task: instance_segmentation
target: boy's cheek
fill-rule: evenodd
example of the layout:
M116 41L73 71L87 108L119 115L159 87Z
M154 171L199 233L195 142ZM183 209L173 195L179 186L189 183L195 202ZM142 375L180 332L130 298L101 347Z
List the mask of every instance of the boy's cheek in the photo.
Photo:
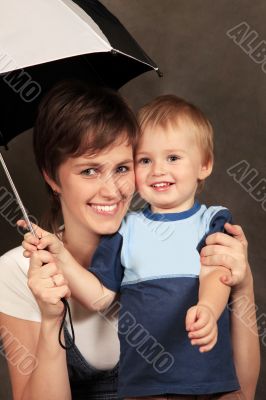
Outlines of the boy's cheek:
M134 173L127 175L120 183L120 191L124 193L122 194L127 197L129 197L133 195L135 191L135 174Z

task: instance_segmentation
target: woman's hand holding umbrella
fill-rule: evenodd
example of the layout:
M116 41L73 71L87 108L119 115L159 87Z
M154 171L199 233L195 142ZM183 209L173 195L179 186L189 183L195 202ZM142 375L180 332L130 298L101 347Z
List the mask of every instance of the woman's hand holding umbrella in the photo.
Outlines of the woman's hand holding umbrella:
M71 294L68 283L57 266L51 253L44 250L33 251L30 260L30 265L28 273L28 285L35 297L41 312L43 320L60 319L60 324L62 319L64 310L64 305L61 299L64 298L69 298Z
M22 244L24 248L24 257L31 258L28 276L28 285L36 298L43 316L48 317L61 316L61 325L59 331L59 343L65 350L72 347L75 341L75 337L70 310L67 300L71 295L67 281L56 263L61 261L61 265L65 264L64 257L65 253L68 253L63 244L56 236L42 229L35 224L31 224L34 232L30 232L24 235L24 240ZM69 313L69 318L72 335L72 343L67 347L62 343L61 336L67 312ZM18 226L28 229L28 223L22 219L17 222Z

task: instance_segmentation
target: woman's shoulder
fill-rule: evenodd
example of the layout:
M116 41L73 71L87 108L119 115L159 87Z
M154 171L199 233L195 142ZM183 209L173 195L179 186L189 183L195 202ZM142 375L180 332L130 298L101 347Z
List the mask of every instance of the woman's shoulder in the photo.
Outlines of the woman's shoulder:
M3 254L0 258L0 278L3 274L3 276L7 276L12 274L27 276L29 265L29 259L25 258L23 255L23 249L22 245L12 249Z
M14 248L4 254L0 258L0 311L8 315L23 319L40 322L40 312L36 301L27 283L28 279L29 259L26 259L23 255L23 249L20 245L19 247Z

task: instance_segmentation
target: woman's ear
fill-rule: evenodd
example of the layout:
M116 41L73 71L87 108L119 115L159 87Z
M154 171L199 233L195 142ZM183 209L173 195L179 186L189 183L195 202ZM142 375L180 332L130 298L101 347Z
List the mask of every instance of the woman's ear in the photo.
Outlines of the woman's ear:
M203 180L207 178L211 173L213 168L213 160L210 160L201 166L199 173L199 177L198 178L199 180Z
M61 188L60 190L60 186L48 175L46 171L42 170L44 171L42 171L44 179L46 182L50 187L53 192L57 194L60 194Z

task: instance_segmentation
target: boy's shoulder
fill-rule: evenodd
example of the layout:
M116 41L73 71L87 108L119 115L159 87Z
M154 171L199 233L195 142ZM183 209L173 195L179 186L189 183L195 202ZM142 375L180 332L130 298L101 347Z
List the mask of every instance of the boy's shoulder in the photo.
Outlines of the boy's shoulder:
M232 216L230 211L226 207L220 206L214 206L206 207L205 205L201 205L199 212L198 228L200 234L201 240L198 245L198 251L205 245L205 241L207 236L213 233L220 232L225 232L224 227L226 222L232 223Z
M228 208L218 205L220 206L209 206L207 207L206 205L202 204L199 211L199 216L202 222L204 221L207 224L212 223L210 222L218 218L223 218L227 220L231 219L232 217L231 213Z

